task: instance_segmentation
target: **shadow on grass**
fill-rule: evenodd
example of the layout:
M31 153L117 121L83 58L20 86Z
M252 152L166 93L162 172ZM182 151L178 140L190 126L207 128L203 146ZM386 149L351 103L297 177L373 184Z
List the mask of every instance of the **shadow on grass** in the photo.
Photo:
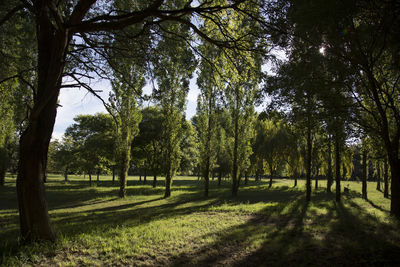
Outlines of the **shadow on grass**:
M267 183L251 182L241 190L236 198L231 197L230 185L226 183L218 187L215 180L210 186L210 198L203 197L203 183L195 180L179 180L174 182L173 197L163 200L164 187L137 186L127 188L128 195L148 197L113 203L118 192L117 188L97 189L88 187L79 182L59 186L49 186L47 193L53 210L61 208L82 206L109 202L106 207L100 207L79 211L54 212L50 215L56 232L72 238L77 235L94 231L101 232L120 225L132 226L145 224L154 220L177 217L200 212L208 212L213 207L224 205L237 205L264 202L277 204L267 206L257 213L237 216L243 216L243 223L223 230L206 234L199 239L204 240L216 240L209 244L199 243L189 252L170 257L167 262L158 262L162 265L183 266L212 266L219 265L236 266L329 265L391 265L400 264L398 260L399 244L399 228L381 221L367 212L353 200L360 197L357 192L351 192L343 198L344 204L334 202L334 195L325 193L324 189L314 192L310 203L305 201L304 192L297 188L286 186L267 188ZM14 228L0 233L0 239L5 240L17 232ZM5 194L12 194L12 187L5 189ZM13 254L18 253L19 248L15 246ZM217 209L216 213L225 211Z
M183 253L173 259L172 266L295 266L374 266L378 265L393 266L400 264L399 254L400 250L400 243L399 228L391 224L383 223L377 218L366 212L353 201L354 196L348 196L343 200L346 204L334 202L334 195L323 192L318 192L313 195L312 201L307 203L303 195L295 197L289 202L280 202L276 207L268 207L260 214L255 215L242 224L215 234L217 237L215 242L198 248L195 252ZM315 209L323 209L327 212L319 214Z

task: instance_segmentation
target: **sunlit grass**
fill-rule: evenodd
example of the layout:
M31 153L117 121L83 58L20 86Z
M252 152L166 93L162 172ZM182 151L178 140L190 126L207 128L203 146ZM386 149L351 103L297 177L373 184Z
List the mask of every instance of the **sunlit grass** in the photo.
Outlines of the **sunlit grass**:
M397 255L400 250L400 234L398 221L389 216L390 200L383 198L383 194L375 189L377 185L371 181L368 185L369 201L361 199L361 182L343 182L343 186L349 186L349 193L343 194L343 201L339 203L334 202L334 194L326 194L325 181L320 181L320 188L313 191L312 202L306 203L304 196L304 181L299 181L298 187L293 187L293 181L284 179L276 180L271 189L266 182L250 181L249 185L241 185L238 198L232 198L230 192L230 182L226 179L219 188L216 181L211 181L210 197L203 197L203 183L195 177L177 177L174 182L172 198L162 199L164 179L158 179L157 189L151 186L151 178L145 186L135 177L129 177L126 199L118 199L118 182L112 185L110 176L101 176L98 185L94 176L91 188L87 177L70 175L70 181L65 183L62 176L49 175L46 189L52 226L58 238L55 244L48 243L24 245L18 244L18 219L15 186L15 179L7 177L5 188L0 188L0 244L2 264L6 266L25 265L60 265L65 266L88 265L149 265L171 266L238 265L372 265L381 264L392 265L400 263Z

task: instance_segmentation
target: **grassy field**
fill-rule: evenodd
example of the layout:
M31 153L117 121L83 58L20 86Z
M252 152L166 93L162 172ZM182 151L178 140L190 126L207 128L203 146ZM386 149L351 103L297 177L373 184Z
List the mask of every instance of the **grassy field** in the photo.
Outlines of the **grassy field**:
M342 182L351 189L344 195L341 203L334 202L334 194L325 193L325 181L320 182L321 187L313 193L311 202L305 203L304 180L294 189L292 180L277 180L270 189L266 181L258 182L250 181L249 185L240 187L237 199L230 196L230 183L226 180L219 188L215 180L211 182L210 198L203 198L203 183L192 177L178 177L174 180L172 198L162 199L164 180L160 180L157 188L152 188L150 180L147 185L140 184L137 177L129 177L126 199L118 199L118 185L112 186L110 177L102 176L100 184L89 187L87 179L74 175L66 184L61 176L49 176L46 190L52 226L57 236L57 242L53 244L46 243L26 245L18 245L18 221L15 180L8 176L5 188L0 188L0 265L9 266L31 265L48 266L128 266L294 266L353 266L400 265L400 222L389 216L390 200L383 198L383 194L375 189L375 183L369 183L369 201L361 199L361 182Z

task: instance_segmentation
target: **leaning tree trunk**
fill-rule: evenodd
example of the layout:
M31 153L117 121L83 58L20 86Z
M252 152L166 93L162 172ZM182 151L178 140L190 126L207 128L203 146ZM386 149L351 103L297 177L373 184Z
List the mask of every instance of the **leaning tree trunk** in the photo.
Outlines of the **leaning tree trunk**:
M45 3L38 3L36 7L36 16L38 51L38 72L37 91L34 101L34 105L28 119L28 126L21 136L20 141L20 157L18 169L17 186L18 199L22 239L26 241L37 240L54 240L55 238L50 226L50 222L45 194L45 190L43 180L45 174L48 149L56 117L57 103L58 97L60 90L65 61L65 57L68 45L71 39L70 34L64 29L55 27Z
M363 199L367 199L367 152L365 148L363 148L362 159L362 166L363 170L362 175L362 197Z
M388 175L389 177L388 172L388 162L387 158L385 158L384 163L384 196L385 198L389 198L389 182Z
M336 192L336 201L339 202L340 202L341 198L341 188L340 184L341 180L340 175L340 167L341 161L340 156L341 158L340 151L340 146L339 137L337 136L335 136L335 174Z

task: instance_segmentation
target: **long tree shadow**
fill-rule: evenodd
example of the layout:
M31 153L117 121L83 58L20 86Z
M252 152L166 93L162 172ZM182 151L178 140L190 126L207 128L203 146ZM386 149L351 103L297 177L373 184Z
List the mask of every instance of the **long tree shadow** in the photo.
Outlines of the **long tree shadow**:
M250 186L239 193L239 197L231 198L229 186L212 187L208 198L203 197L202 185L186 192L177 194L169 199L162 199L163 189L148 189L142 198L118 202L109 199L106 207L95 206L84 210L57 212L57 207L74 207L86 201L92 204L104 197L115 196L113 190L101 191L93 195L89 194L90 190L81 189L89 195L76 199L82 191L49 192L54 199L59 194L66 194L60 198L67 203L54 205L51 217L55 231L73 239L76 236L94 231L102 233L113 227L120 225L135 226L143 225L155 220L178 217L196 213L204 213L208 216L215 216L210 211L211 207L218 207L214 214L225 211L223 206L262 202L271 204L253 214L241 214L243 223L220 231L205 234L201 239L213 238L215 241L210 244L201 245L186 253L181 253L176 257L172 255L167 264L174 266L213 266L217 265L256 266L266 265L270 266L293 265L354 265L361 256L367 260L360 261L365 265L373 265L381 263L389 265L400 263L393 259L399 251L399 237L398 228L383 223L373 216L367 213L353 201L359 195L351 193L344 198L345 206L341 203L335 204L332 195L319 190L313 194L311 204L305 201L304 192L287 186L275 187L264 190ZM7 238L16 233L16 229L8 229L0 234L0 238ZM133 195L144 189L131 188L127 192ZM326 210L326 213L317 213L316 209ZM349 253L351 262L345 262ZM14 247L14 253L18 253L19 248Z
M280 202L276 207L268 207L259 214L254 215L243 224L226 229L223 233L212 233L217 236L217 241L199 248L195 252L183 253L171 260L171 266L281 266L285 265L292 266L320 266L324 265L337 266L373 266L380 265L391 266L400 264L400 259L397 255L400 251L400 244L399 227L384 223L364 210L353 201L355 195L347 196L344 200L349 206L334 202L333 195L329 195L324 192L318 192L312 196L311 209L303 196L298 197L290 202ZM327 212L319 214L315 209L323 209Z
M275 206L268 206L259 214L253 215L242 224L238 226L234 226L224 230L224 234L216 233L210 233L200 239L206 239L210 236L216 236L216 240L214 243L198 248L195 253L191 252L181 254L172 261L171 266L205 266L226 265L249 266L253 265L257 266L262 258L264 259L266 254L263 248L248 255L248 252L254 242L264 241L266 239L270 241L268 248L274 247L273 251L269 250L267 255L270 255L270 259L281 257L285 250L285 244L286 240L298 235L302 235L303 220L308 204L302 196L298 196L293 200L279 203Z

